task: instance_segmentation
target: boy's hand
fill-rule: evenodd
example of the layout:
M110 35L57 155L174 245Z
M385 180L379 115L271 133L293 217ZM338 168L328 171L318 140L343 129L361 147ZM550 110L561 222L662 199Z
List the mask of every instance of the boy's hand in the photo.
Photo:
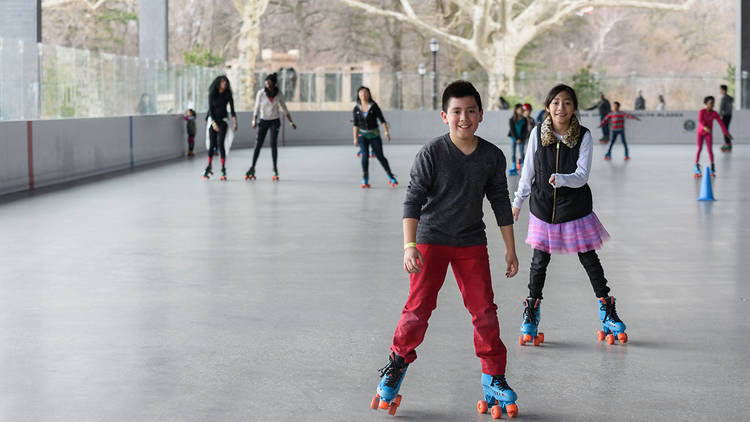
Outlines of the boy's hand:
M512 216L513 214L514 221L518 221L518 220L520 213L520 208L516 207L512 207Z
M424 265L423 261L423 257L417 248L413 247L409 247L404 252L404 268L407 273L419 273Z
M555 174L552 174L549 180L549 182L553 187L557 187L555 185L556 177L555 179Z
M359 145L359 144L357 139L354 139L353 141L353 145L356 147L360 146Z
M704 132L707 133L711 133L711 129L707 127L704 126Z
M727 137L731 140L733 140L733 137L730 133Z
M506 262L506 278L510 278L514 276L518 273L518 259L515 252L506 252L505 258Z

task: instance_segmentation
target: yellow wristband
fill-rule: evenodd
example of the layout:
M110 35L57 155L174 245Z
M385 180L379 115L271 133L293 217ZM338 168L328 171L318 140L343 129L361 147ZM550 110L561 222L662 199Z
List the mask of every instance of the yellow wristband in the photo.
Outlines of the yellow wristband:
M405 250L412 247L416 248L417 246L418 245L414 242L409 242L411 243L406 243L404 246L404 250Z

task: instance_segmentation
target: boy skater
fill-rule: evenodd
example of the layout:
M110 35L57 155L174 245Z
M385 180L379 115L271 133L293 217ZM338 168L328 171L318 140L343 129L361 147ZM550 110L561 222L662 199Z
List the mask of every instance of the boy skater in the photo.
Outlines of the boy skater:
M628 113L620 111L620 103L616 101L614 103L614 110L606 115L601 121L600 126L607 124L611 124L611 138L608 150L604 157L605 160L611 160L611 152L618 135L621 136L625 154L624 156L624 160L630 160L629 152L624 131L624 122L625 118L640 120L638 117Z
M381 370L381 381L370 407L385 409L394 415L402 399L398 393L408 365L417 358L416 349L423 340L431 313L436 307L438 294L450 263L466 307L472 316L475 349L482 366L482 383L485 399L478 402L478 410L483 413L491 406L493 415L499 417L503 410L511 417L517 416L516 395L505 380L506 349L499 335L499 327L491 280L482 205L485 195L490 202L506 248L506 277L513 277L519 271L513 232L513 220L505 172L506 160L501 150L491 143L474 135L483 117L481 97L470 82L456 81L447 86L443 94L441 115L450 132L427 143L415 157L404 206L404 270L410 274L410 292L395 331L388 364Z

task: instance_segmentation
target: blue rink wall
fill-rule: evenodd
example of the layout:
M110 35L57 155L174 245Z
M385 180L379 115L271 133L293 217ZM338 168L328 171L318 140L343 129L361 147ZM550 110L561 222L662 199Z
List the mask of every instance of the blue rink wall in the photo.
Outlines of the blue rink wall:
M184 156L187 148L185 122L181 115L154 115L147 116L0 122L0 195L48 186L176 158ZM350 144L352 139L351 113L338 111L300 111L291 113L299 129L293 130L287 123L283 127L279 142L289 146L332 145ZM631 113L640 117L641 121L630 120L626 122L627 141L633 144L694 144L697 111L641 111ZM386 111L385 115L390 124L394 144L422 143L447 131L436 111ZM508 121L511 111L487 111L477 134L507 149ZM246 148L254 145L255 130L250 127L252 112L239 112L238 116L239 128L233 148ZM736 111L730 128L737 142L744 143L750 140L746 125L750 111ZM600 136L598 113L581 112L583 124L594 131L595 139ZM196 152L205 152L205 122L201 113L198 120L198 133L196 137ZM716 147L723 141L718 125L714 125Z

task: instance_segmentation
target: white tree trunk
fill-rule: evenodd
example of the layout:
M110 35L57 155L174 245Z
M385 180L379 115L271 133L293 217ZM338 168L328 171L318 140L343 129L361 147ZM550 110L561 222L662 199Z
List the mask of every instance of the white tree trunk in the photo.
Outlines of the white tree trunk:
M239 103L246 105L251 105L254 99L253 85L254 79L255 61L260 49L259 42L259 30L260 20L269 3L269 0L234 0L236 6L242 20L242 24L238 40L239 65L238 66L241 76L239 95Z

